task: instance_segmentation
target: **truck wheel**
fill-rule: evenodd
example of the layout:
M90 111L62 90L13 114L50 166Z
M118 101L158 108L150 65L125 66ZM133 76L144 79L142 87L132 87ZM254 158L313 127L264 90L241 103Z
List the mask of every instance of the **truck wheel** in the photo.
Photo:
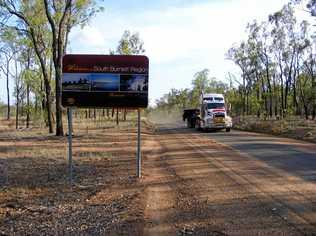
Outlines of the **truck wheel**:
M226 128L226 132L230 132L230 128Z
M195 125L196 129L200 131L201 128L200 121L198 118L196 121L196 127Z

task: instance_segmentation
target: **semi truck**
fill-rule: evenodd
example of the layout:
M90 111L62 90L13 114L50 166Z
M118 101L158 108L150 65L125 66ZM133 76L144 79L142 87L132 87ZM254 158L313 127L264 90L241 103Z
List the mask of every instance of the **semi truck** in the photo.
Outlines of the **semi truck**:
M217 94L203 94L201 97L200 108L190 109L185 109L183 112L183 121L187 120L187 126L190 128L197 128L201 130L220 130L225 129L228 133L232 127L232 119L228 116L224 96L221 94Z

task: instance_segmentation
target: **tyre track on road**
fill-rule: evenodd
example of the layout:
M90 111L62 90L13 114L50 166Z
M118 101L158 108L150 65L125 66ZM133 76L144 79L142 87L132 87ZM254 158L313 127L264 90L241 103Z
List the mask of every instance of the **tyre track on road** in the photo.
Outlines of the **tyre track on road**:
M301 193L290 188L286 185L272 191L265 186L261 186L262 180L256 176L257 172L269 177L273 176L276 183L291 182L290 178L277 173L275 169L271 170L263 166L260 161L242 154L228 146L214 141L198 133L193 133L185 129L160 127L152 138L160 151L153 151L147 154L145 169L149 166L156 166L157 172L148 169L146 178L150 178L150 183L147 189L147 206L145 210L145 235L184 235L188 234L199 235L252 235L256 234L267 235L315 235L315 227L313 219L298 211L298 207L293 207L291 203L287 203L284 192L288 192L290 197L299 201L307 202L313 211L314 207L312 197L306 197ZM237 161L245 161L249 168L254 169L252 173L245 172L242 167L245 163ZM304 207L299 208L305 212L309 210ZM151 175L158 176L158 178L151 178Z
M259 186L255 181L251 181L251 178L245 177L243 173L240 173L227 165L223 161L218 158L214 158L216 154L212 153L206 153L200 150L204 147L198 143L204 143L206 138L198 134L193 136L192 134L185 139L191 147L192 147L203 156L207 158L211 164L219 169L226 169L230 171L222 171L226 176L230 178L242 187L245 182L247 186L251 186L251 190L245 189L250 192L254 191L259 193L269 199L281 208L285 208L288 211L286 215L275 213L279 215L280 219L281 219L291 226L295 228L304 235L308 232L308 234L316 234L315 213L311 216L312 220L305 215L299 213L302 209L305 213L315 209L315 205L310 197L306 197L301 193L285 186L281 186L287 190L287 191L295 193L296 197L299 196L298 199L303 199L303 202L309 202L311 206L307 207L302 206L296 207L287 203L283 200L271 194L266 190ZM273 171L266 168L264 170L268 176L274 175L281 179L283 176L277 174L275 170ZM236 153L238 155L246 156L226 145L220 144L224 148ZM251 158L250 156L245 158Z
M211 233L215 235L234 234L244 235L246 234L251 235L261 233L263 235L270 234L274 235L286 232L287 235L297 235L298 233L294 228L279 222L279 217L271 219L271 211L266 209L260 209L256 206L258 199L250 199L249 196L244 196L242 200L238 199L238 195L246 195L243 185L227 174L223 170L218 171L218 166L214 165L203 155L198 155L200 151L194 147L194 143L190 144L187 137L191 133L187 132L183 133L183 129L160 129L160 133L165 136L160 140L161 145L165 147L166 151L165 159L169 170L174 173L178 181L177 187L182 197L178 203L178 217L177 228L191 228L198 235L207 233ZM265 220L264 226L258 226L253 227L250 222L247 226L239 223L242 220L234 219L234 215L248 218L243 208L247 208L247 210L257 218L253 221L257 224ZM217 191L213 189L219 184L215 182L223 183L224 188L226 182L237 183L238 188L226 193L221 189ZM216 198L212 197L213 193L220 196ZM202 166L207 166L205 169L197 170ZM176 155L180 152L180 158Z
M144 168L145 185L147 186L145 192L145 200L144 221L145 221L143 234L148 236L171 235L175 235L176 231L172 222L175 209L175 199L176 199L174 191L171 185L172 179L172 175L169 174L164 165L163 156L165 151L158 140L157 140L154 135L150 138L149 145L149 151L145 153Z
M206 235L216 235L221 236L225 235L216 227L208 228L203 227L197 222L190 224L190 220L195 218L198 219L203 215L203 210L205 206L204 202L196 197L194 193L194 190L187 181L179 176L174 168L168 164L168 155L169 147L165 144L163 135L158 132L154 137L156 143L156 147L160 146L160 151L154 151L147 154L145 169L147 169L145 178L148 178L149 183L148 183L145 213L145 224L144 235L184 235L192 233L193 231L199 235L205 235L205 233L212 233ZM168 194L161 194L160 188L164 188ZM165 202L170 202L166 206Z

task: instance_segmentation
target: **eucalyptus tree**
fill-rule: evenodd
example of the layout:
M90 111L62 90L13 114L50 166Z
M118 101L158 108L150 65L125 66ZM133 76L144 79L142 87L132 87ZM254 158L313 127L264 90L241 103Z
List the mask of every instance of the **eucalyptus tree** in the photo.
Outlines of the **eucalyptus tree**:
M249 65L248 48L247 42L243 41L237 46L235 44L235 46L229 49L227 55L226 55L228 59L232 60L240 69L242 73L242 83L240 87L241 92L239 93L243 102L242 109L242 115L244 116L246 112L247 98L246 94L248 94L246 90L247 90L247 81L249 78Z
M83 0L79 1L71 0L60 1L50 0L44 0L44 8L47 19L49 23L51 35L53 60L54 64L55 76L56 107L56 136L63 136L62 108L61 101L61 91L62 85L61 81L62 71L62 58L66 51L66 47L68 42L69 34L72 28L77 25L84 26L89 20L92 17L98 12L103 10L103 7L97 7L97 1L91 0Z
M25 34L29 38L31 42L40 64L43 77L46 97L45 102L47 113L47 121L49 133L53 133L52 114L52 100L51 83L48 70L47 63L47 55L46 53L50 46L49 33L47 25L47 21L43 11L43 2L38 0L34 1L18 1L10 0L8 1L0 0L0 15L2 26L6 28L14 29L19 32Z
M9 83L10 79L10 72L11 68L10 68L15 55L16 51L12 43L14 40L13 32L9 30L3 30L0 35L1 42L0 49L0 69L5 77L6 81L7 104L7 120L10 120L11 111L10 96L10 87Z
M305 117L309 118L308 117L308 114L311 114L313 120L314 118L315 120L316 112L316 88L315 83L316 71L315 42L312 42L307 46L306 51L306 56L302 61L302 67L301 69L302 71L298 79L298 82L300 98L303 104L305 113Z
M14 30L6 29L5 34L6 37L3 37L4 42L6 43L8 47L15 51L13 55L12 60L13 62L9 69L9 73L14 80L14 91L13 95L15 96L16 104L15 114L16 116L15 121L16 119L16 128L20 127L19 126L19 115L23 116L26 109L26 126L29 127L30 119L30 84L25 80L23 75L25 71L29 70L31 65L32 49L29 45L29 40L22 34ZM26 107L23 105L26 97Z
M20 128L19 127L19 119L21 107L21 102L23 99L25 91L24 88L25 88L22 77L22 67L21 62L19 57L20 55L15 54L14 63L14 70L13 74L15 83L14 84L14 94L16 102L15 117L16 129Z
M116 53L120 55L136 55L143 54L145 51L144 47L144 43L141 39L138 32L132 33L128 30L125 30L120 40L116 49ZM112 52L113 55L113 51L109 51Z
M190 91L187 87L186 89L180 89L178 92L177 101L178 103L180 108L183 109L184 109L189 106L190 102L189 97L190 99Z
M247 45L247 52L246 52L248 59L249 63L248 68L248 74L250 85L248 85L249 89L248 88L251 97L255 96L251 101L252 106L256 111L259 118L262 112L261 100L265 100L265 106L267 103L265 93L265 87L263 86L264 80L263 76L264 72L264 65L266 65L263 60L264 43L262 42L261 33L262 29L262 25L260 25L255 21L248 24L247 27L248 34ZM266 109L267 112L267 106Z
M144 53L145 52L143 39L141 39L138 32L132 33L128 30L125 30L121 38L118 43L118 45L115 51L111 50L110 50L109 54L112 55L118 54L119 55L139 55ZM127 110L125 109L124 108L123 119L126 120ZM119 123L118 114L118 110L117 108L116 117L116 121L117 125ZM112 108L112 113L113 115L114 108Z
M209 83L206 89L206 92L209 93L218 93L225 94L228 90L228 85L222 81L216 80L218 79L214 77L210 77L212 78L209 78Z
M295 75L295 57L297 48L293 47L293 43L292 39L294 34L294 29L296 21L293 10L290 5L286 5L279 11L269 16L269 21L273 27L271 34L273 41L273 47L274 55L276 59L276 63L278 67L279 76L281 81L281 115L284 116L288 113L288 97L290 89L292 85L293 77L293 72Z
M32 88L35 86L34 79L35 81L34 71L33 71L36 67L35 59L34 55L34 51L30 44L30 41L26 38L24 38L21 43L21 45L22 51L21 49L20 56L21 64L24 64L24 67L21 73L22 80L25 85L26 101L26 108L25 106L26 114L26 128L29 128L31 116L32 107L31 104L31 100L30 96L32 91L35 92ZM34 93L36 97L38 95Z
M262 100L264 100L265 111L271 118L273 115L273 103L277 103L277 98L273 99L272 79L275 78L275 64L272 57L272 50L270 33L268 27L269 27L267 22L263 22L259 27L259 32L258 36L260 41L257 41L257 48L258 58L260 62L260 72L261 78ZM269 102L267 102L267 97L269 97ZM275 86L275 81L274 84Z
M314 67L313 60L310 56L308 60L311 64L312 63L310 68L308 68L309 73L311 73L312 78L311 76L312 82L311 81L312 97L312 119L315 119L316 115L316 85L315 74L310 72L314 69L310 69ZM303 4L303 7L305 4L305 11L307 11L313 18L315 21L316 13L316 0L291 0L290 2L295 4L299 3ZM314 44L313 47L314 49L315 45L315 42L311 42ZM315 30L313 36L315 37ZM306 63L304 63L305 65L306 67ZM312 25L315 26L315 25L316 24Z
M53 132L51 116L51 90L48 71L46 63L47 61L47 56L44 52L47 48L51 48L52 52L52 58L54 63L55 79L56 111L56 136L63 135L61 96L61 73L62 57L66 51L66 46L68 42L68 37L72 28L78 25L84 26L90 18L103 9L102 7L97 7L97 1L91 0L80 0L76 1L72 0L59 1L51 0L36 0L30 1L8 0L0 0L0 21L2 25L13 28L26 34L31 40L35 51L41 65L46 93L46 103L48 114L49 132Z
M207 69L203 69L203 70L198 72L194 74L194 78L192 81L192 87L193 85L192 91L191 104L193 107L197 107L200 101L201 96L204 92L205 93L210 81L208 77L209 75L209 70Z

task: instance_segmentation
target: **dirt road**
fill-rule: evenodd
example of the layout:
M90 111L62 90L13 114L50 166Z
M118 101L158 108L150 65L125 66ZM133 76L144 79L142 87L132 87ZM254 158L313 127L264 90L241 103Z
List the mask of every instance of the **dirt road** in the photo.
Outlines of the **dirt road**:
M175 125L159 125L155 131L151 127L143 125L142 136L143 177L139 180L135 176L136 127L126 123L117 128L109 121L105 127L102 121L103 126L82 128L77 124L73 141L74 165L74 186L70 186L67 178L66 139L47 135L44 130L8 131L0 132L0 235L243 235L316 235L316 145L304 142L258 134L235 131L228 133L223 132L209 133L200 132Z
M147 203L145 211L145 235L312 235L316 234L316 145L292 140L243 132L221 133L202 133L179 127L161 126L152 138L150 146L156 146L154 150L146 152L144 165L147 188Z

